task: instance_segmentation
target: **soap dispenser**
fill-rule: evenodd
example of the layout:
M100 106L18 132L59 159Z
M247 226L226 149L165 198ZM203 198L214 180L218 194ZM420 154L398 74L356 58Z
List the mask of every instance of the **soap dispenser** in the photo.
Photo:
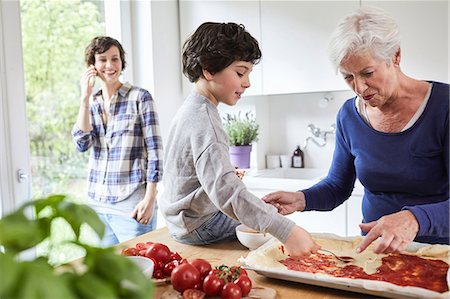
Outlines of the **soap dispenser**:
M292 158L292 167L295 168L304 168L304 154L299 145L297 145L297 147L294 152Z

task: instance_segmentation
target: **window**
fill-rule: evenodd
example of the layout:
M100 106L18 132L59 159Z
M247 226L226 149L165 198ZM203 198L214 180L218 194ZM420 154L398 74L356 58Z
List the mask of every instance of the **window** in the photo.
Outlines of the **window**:
M84 49L95 35L105 35L104 7L102 1L75 0L67 1L37 0L28 0L20 2L26 101L26 107L30 145L32 181L32 197L37 198L51 194L65 194L79 203L86 200L87 188L86 182L88 153L82 154L76 151L72 141L71 130L77 116L80 99L79 81L84 68ZM73 259L83 252L73 252L70 247L65 246L50 258L52 262L58 263ZM65 239L70 238L71 231L66 229L66 223L62 222L58 227L58 238ZM37 248L37 254L46 253L48 249L45 244ZM85 235L87 239L96 237L86 229Z

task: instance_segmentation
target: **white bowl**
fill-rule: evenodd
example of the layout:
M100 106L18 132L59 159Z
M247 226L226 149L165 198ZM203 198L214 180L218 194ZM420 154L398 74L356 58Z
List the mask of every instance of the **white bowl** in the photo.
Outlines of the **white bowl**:
M152 278L154 269L154 264L152 260L148 258L140 256L125 256L134 262L142 271L146 277L151 278Z
M258 232L242 224L241 224L236 227L236 234L238 239L240 243L251 250L257 249L259 247L271 239L273 237L269 234L267 232L266 234Z

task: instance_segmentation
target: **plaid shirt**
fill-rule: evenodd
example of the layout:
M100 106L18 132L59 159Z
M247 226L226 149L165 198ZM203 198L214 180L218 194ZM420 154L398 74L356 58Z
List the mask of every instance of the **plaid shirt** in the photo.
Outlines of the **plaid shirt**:
M104 107L102 94L101 90L96 93L90 106L90 120L93 130L89 132L84 132L75 125L72 131L73 139L79 152L83 152L92 147L92 152L89 160L88 195L91 199L103 202L117 202L123 200L130 195L141 185L147 182L159 182L162 177L162 141L160 135L157 115L152 97L148 91L125 83L111 99L106 129L103 120Z

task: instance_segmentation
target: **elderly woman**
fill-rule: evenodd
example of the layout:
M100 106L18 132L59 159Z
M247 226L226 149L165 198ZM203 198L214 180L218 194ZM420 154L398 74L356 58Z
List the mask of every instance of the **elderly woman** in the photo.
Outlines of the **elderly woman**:
M309 189L298 192L277 192L267 195L263 200L278 207L280 213L287 214L297 211L331 210L343 203L352 192L357 176L365 188L362 204L363 220L359 227L366 236L359 245L357 252L365 250L369 244L378 239L375 245L374 253L402 251L412 241L449 244L449 85L432 81L423 81L412 78L403 73L400 67L401 55L399 32L396 22L381 10L374 8L362 8L342 20L332 35L330 46L330 58L357 96L346 101L337 116L336 146L331 167L326 178Z

